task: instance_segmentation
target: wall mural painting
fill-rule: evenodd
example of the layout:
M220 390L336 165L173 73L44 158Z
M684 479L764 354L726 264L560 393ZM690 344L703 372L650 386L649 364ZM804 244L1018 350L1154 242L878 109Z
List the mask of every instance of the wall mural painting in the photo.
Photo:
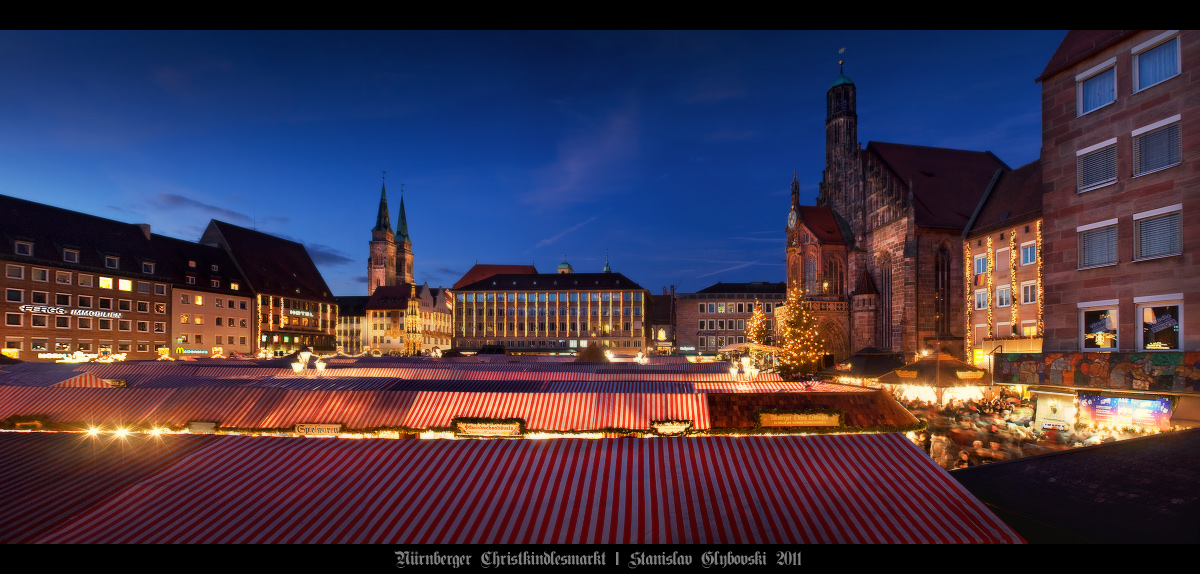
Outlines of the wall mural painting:
M1039 384L1093 389L1146 391L1153 392L1200 392L1200 352L1184 352L1151 353L1141 352L1119 353L1079 352L1047 352L1043 353L1019 353L997 354L996 379L998 383L1029 385Z

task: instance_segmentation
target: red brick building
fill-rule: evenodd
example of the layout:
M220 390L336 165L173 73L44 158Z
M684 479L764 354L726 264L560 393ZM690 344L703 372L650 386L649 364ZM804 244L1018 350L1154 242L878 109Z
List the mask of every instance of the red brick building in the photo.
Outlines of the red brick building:
M1069 32L1037 80L1042 84L1045 288L1045 351L1200 350L1200 266L1195 258L1200 249L1200 227L1191 224L1200 210L1200 73L1200 31L1075 31Z
M774 309L785 302L785 284L781 282L718 283L695 292L677 294L676 319L678 349L681 353L715 355L722 346L746 343L746 324L753 314L756 302L763 305L764 315L768 324L768 332L773 334L776 323Z

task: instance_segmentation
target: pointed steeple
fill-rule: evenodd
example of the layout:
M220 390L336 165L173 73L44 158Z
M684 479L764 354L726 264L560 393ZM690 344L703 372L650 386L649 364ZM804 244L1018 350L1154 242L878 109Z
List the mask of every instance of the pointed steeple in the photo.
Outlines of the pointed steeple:
M391 232L390 216L386 196L386 184L384 183L381 193L381 197L378 211L376 224L372 231L382 231Z
M406 241L410 241L408 234L406 215L404 206L403 189L401 189L402 194L399 211L399 220L396 231L396 240L401 242Z
M604 268L602 272L605 273L611 273L611 268L610 268L608 255L606 253L606 262Z
M793 179L791 183L791 192L792 206L799 206L799 199L800 185L798 179L797 170L794 170L794 175Z

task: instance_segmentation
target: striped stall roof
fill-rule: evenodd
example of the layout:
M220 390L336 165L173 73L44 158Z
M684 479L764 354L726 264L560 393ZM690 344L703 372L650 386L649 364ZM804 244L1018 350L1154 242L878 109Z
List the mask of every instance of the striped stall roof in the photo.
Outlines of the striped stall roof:
M536 392L542 389L544 383L537 381L493 381L471 380L402 380L394 383L388 390L397 391L445 391L468 392Z
M630 393L666 393L671 394L688 393L688 394L697 392L691 383L681 382L645 382L641 381L623 382L567 381L555 381L546 384L541 388L542 392L585 392L602 393L607 392Z
M78 457L79 437L61 433L2 433L0 459L9 471L0 475L0 513L9 518L0 529L0 542L110 544L114 543L597 544L1019 543L1021 538L913 444L898 434L728 438L570 439L495 441L348 440L226 436L210 437L170 436L130 448L106 447Z
M695 391L705 393L762 393L785 392L861 392L873 390L855 386L819 381L789 381L765 382L761 380L750 382L700 382L694 383Z
M523 418L529 430L558 431L582 431L612 428L649 429L652 420L692 420L695 430L710 428L707 403L703 395L687 394L661 395L644 393L488 393L420 392L402 426L413 428L448 428L455 417L505 418Z
M401 427L417 399L419 393L408 391L365 391L351 395L348 401L344 424L350 429L390 428Z

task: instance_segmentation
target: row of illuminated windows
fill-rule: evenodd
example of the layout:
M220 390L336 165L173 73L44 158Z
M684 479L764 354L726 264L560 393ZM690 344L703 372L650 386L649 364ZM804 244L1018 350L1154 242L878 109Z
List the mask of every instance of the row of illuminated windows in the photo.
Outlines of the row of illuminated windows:
M712 302L707 303L699 303L698 306L699 313L754 313L754 303ZM763 302L762 306L765 313L772 313L775 308L783 306L782 302L775 303L769 302Z
M247 319L241 318L239 326L239 319L232 317L224 317L218 316L214 318L214 325L218 327L234 327L247 328ZM180 315L180 324L190 324L201 325L205 324L205 316L200 314L190 315L185 313Z
M115 325L117 331L133 331L136 326L136 332L151 332L151 321L135 321L124 319L77 317L65 315L28 314L29 326L39 328L49 328L52 324L54 328L69 329L93 329L94 325L97 330L113 330ZM5 325L9 327L23 327L26 315L21 313L5 313ZM165 322L153 322L153 333L165 333Z
M223 308L227 304L229 309L239 308L243 310L247 309L247 300L236 301L231 299L226 301L219 297L214 297L214 306L217 308ZM199 306L204 305L204 296L199 294L188 294L180 293L179 304L191 304Z
M1172 350L1182 350L1184 316L1183 295L1177 294L1135 297L1133 301L1135 312L1134 322L1135 348L1141 351ZM1085 350L1116 350L1122 348L1119 333L1119 299L1078 303L1079 315L1080 349Z
M630 302L642 302L642 292L611 292L575 293L571 293L510 293L458 293L456 297L459 303L486 302L535 302L563 302L589 301L596 302L621 301Z
M182 333L177 338L177 342L181 344L195 344L200 345L204 344L204 334L194 334ZM247 338L244 336L237 336L238 342L235 344L235 336L230 336L216 335L214 344L218 345L227 344L232 345L236 344L243 345L247 345Z
M1020 244L1020 266L1031 265L1037 262L1037 249L1036 242L1031 241ZM974 256L973 262L975 275L980 275L987 272L988 264L988 254ZM998 262L1004 259L1001 253L1008 250L1008 248L996 249L996 261ZM1000 267L1006 269L1007 265Z
M1037 285L1036 281L1029 281L1021 284L1021 304L1033 304L1037 302ZM1010 285L996 286L995 307L1009 307L1012 303L1012 294ZM987 308L988 298L987 290L976 290L974 293L974 310L983 310Z
M97 278L92 275L80 273L76 275L69 271L55 271L55 283L62 285L71 285L74 278L79 286L88 287L98 287L104 289L116 289L121 291L132 292L135 284L133 280L101 276ZM32 267L28 278L36 282L50 282L50 270L45 268ZM26 278L25 266L8 264L5 273L6 278L20 280ZM151 294L152 284L146 282L136 281L137 293ZM153 291L155 295L166 295L166 284L153 284Z
M1182 203L1133 214L1134 231L1133 236L1133 261L1145 260L1182 254ZM1117 218L1077 227L1078 253L1078 268L1082 269L1116 264L1120 261L1117 253L1118 241Z
M268 324L268 319L270 325L285 327L302 327L326 329L329 325L329 321L324 319L301 317L290 317L286 315L269 315L263 312L260 316L260 324Z
M745 330L745 319L729 320L705 320L701 319L698 323L698 330ZM772 324L770 320L765 321L766 331L772 330Z
M90 309L95 305L96 310L131 312L135 309L135 301L124 299L118 299L114 308L114 299L107 297L95 297L88 295L74 295L66 293L55 293L53 305L64 307L71 307L73 299L76 307ZM150 313L151 308L158 314L166 314L166 304L160 302L136 301L136 311L140 313ZM25 290L14 288L5 288L5 301L9 303L25 303ZM43 291L34 291L30 290L28 303L38 305L50 305L50 293Z
M589 340L571 339L569 340L519 340L499 341L499 344L512 348L587 348ZM613 347L640 347L640 342L631 340L607 340L595 340L591 343L596 346ZM464 348L471 349L485 345L496 344L491 340L459 340L459 346Z
M1181 59L1179 31L1173 30L1163 33L1145 42L1139 44L1131 49L1132 70L1130 74L1132 82L1132 93L1136 93L1179 75L1181 71ZM1114 103L1117 98L1118 75L1115 56L1081 73L1076 76L1077 106L1077 115L1081 116Z
M261 305L274 308L281 308L287 310L299 310L308 311L316 313L326 313L330 311L330 305L325 303L317 303L309 301L297 300L261 294L259 301Z
M53 350L55 352L72 352L71 341L54 341L52 350L50 340L45 338L31 338L31 350L45 352ZM91 341L78 341L75 350L86 352L93 352L96 348L102 351L112 351L114 345L111 341L99 343L98 347ZM129 353L134 348L132 341L120 341L115 344L118 353ZM5 348L22 350L23 340L6 340ZM150 352L151 344L147 342L137 342L136 346L137 352ZM167 347L163 342L154 345L155 349Z
M1176 115L1131 131L1132 177L1136 177L1182 164L1182 141L1181 116ZM1116 183L1118 179L1117 160L1118 150L1117 137L1104 141L1076 151L1077 183L1077 194Z
M975 325L975 336L974 340L978 342L993 339L1005 339L1017 334L1027 337L1037 337L1037 322L1033 320L1028 321L1024 321L1015 329L1010 322L1000 322L995 325L995 337L990 337L988 333L988 329L986 324L979 324Z
M531 309L521 308L494 308L490 307L485 309L479 309L477 314L476 309L470 308L462 309L462 316L485 316L489 317L500 316L516 317L531 316L585 316L589 314L586 310L575 307L564 308L560 314L558 308L552 307L548 308L542 307ZM612 316L641 316L642 307L591 307L590 316L609 316L611 311Z
M703 337L698 338L697 349L719 349L727 344L742 344L746 342L744 336L713 336Z
M640 335L641 329L632 329L630 321L622 324L610 325L588 323L564 322L560 323L548 322L509 322L506 330L515 332L534 331L556 331L589 332L594 328L608 332L612 330L632 331L635 336ZM500 323L496 325L487 324L486 327L490 330L502 330L506 323ZM485 328L485 323L476 323L477 330L482 332Z

